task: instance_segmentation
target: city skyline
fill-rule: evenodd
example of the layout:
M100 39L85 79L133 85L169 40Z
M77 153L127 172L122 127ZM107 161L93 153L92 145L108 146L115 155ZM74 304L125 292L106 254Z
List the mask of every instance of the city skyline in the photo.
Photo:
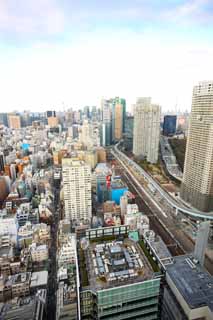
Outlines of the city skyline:
M100 3L96 1L74 3L66 1L23 1L19 2L19 7L14 7L11 1L1 1L0 6L0 66L1 70L0 81L2 92L0 100L1 109L9 111L21 110L43 111L50 108L58 110L71 107L77 109L87 105L96 105L100 107L102 98L108 98L119 96L126 98L128 111L138 96L153 96L153 103L159 103L164 111L170 109L190 110L191 106L192 88L198 81L212 78L211 56L213 51L213 47L210 42L213 31L212 19L213 13L211 2L206 0L184 1L168 1L163 4L159 1L122 1L122 7L112 1L105 3Z

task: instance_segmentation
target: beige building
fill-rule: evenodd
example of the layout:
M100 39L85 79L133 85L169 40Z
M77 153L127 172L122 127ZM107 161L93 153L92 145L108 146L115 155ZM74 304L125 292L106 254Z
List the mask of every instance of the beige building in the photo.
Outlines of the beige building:
M202 211L208 212L213 210L213 81L204 81L206 82L201 82L193 88L192 106L186 152L184 170L180 196L194 207Z
M21 119L19 115L8 114L10 115L8 115L8 119L9 127L12 129L20 129L21 127Z
M159 141L160 135L160 123L161 109L159 105L155 105L151 104L151 97L146 97L144 98L138 98L134 110L134 120L133 143L133 152L136 157L145 157L149 163L156 163L158 160Z
M27 273L20 273L15 275L11 277L8 281L10 281L12 285L12 298L16 297L27 296L29 295L30 291L30 283L31 273L29 272L25 272Z
M122 138L123 134L123 105L120 103L116 102L115 107L115 130L114 134L115 136L115 140L120 140Z
M106 150L102 147L100 147L96 149L97 155L97 162L100 163L105 163L106 161Z
M45 245L36 245L36 243L33 243L31 246L30 250L31 252L32 261L35 262L40 262L44 261L48 259L48 249L47 245L43 244Z
M46 118L48 119L48 124L50 127L54 127L58 126L59 122L57 117L50 117Z
M90 166L83 161L75 158L63 158L62 161L62 171L64 194L64 198L65 218L69 220L75 220L78 222L82 220L90 220L92 212L91 193L91 170Z

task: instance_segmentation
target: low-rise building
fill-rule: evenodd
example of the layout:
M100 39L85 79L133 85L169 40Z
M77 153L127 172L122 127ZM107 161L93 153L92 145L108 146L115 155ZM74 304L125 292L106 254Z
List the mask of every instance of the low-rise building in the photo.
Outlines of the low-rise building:
M30 289L31 273L29 272L25 272L27 273L21 273L13 275L8 281L11 283L12 294L12 298L17 297L28 296L30 293Z
M33 262L37 262L39 263L44 261L48 259L48 248L46 244L40 245L36 245L36 243L34 243L30 246L30 250L32 259Z
M30 287L30 291L31 293L35 293L39 290L43 289L47 289L48 281L48 271L44 270L45 271L33 272L32 271L31 278Z
M64 237L60 244L60 247L58 251L58 265L59 267L63 266L67 266L69 264L75 264L76 258L76 244L75 235L73 235L69 234L68 236Z
M43 289L38 291L35 295L31 296L24 297L20 297L10 300L5 304L0 305L0 317L5 320L12 320L16 319L17 320L43 320L44 314L46 314L46 305L47 291Z
M57 291L57 303L56 320L74 320L78 319L77 296L75 286L67 286L69 285L62 283L64 282L59 282L59 287Z

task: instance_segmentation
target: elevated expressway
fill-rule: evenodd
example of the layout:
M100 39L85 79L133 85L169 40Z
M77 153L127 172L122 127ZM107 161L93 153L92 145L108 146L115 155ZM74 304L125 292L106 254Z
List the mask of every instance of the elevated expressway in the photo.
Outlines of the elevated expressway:
M153 179L151 175L150 175L136 163L131 159L124 154L123 152L118 149L120 143L119 141L111 150L111 152L114 156L126 170L130 176L134 179L135 179L137 175L141 176L149 185L151 185L152 189L158 191L161 196L170 206L170 207L175 209L176 211L176 215L179 212L195 220L211 220L213 223L213 212L211 213L207 213L196 210L188 207L176 199L168 193ZM128 167L130 167L134 170L135 174L134 176L131 171Z

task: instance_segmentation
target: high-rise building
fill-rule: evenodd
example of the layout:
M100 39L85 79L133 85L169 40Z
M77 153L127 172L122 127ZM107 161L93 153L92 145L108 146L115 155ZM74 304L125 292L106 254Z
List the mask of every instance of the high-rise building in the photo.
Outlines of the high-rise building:
M163 135L167 136L171 136L175 134L176 132L176 126L177 116L175 115L166 115L164 116L163 129Z
M146 97L144 98L138 98L134 111L134 121L133 144L133 152L135 156L140 157L145 157L149 163L156 163L158 160L159 138L160 136L160 119L161 109L159 105L155 105L151 104L151 98Z
M79 141L83 144L85 148L89 150L95 146L98 147L100 146L100 141L99 128L97 124L98 123L91 123L87 120L84 120L83 125L79 128L81 128L79 135Z
M58 117L56 117L56 112L54 111L48 111L46 112L48 125L52 128L58 126L59 122Z
M56 112L54 111L46 111L46 114L47 118L52 117L56 117Z
M21 127L26 127L31 125L30 116L30 112L28 111L23 111L25 112L21 113Z
M194 256L200 263L203 267L204 264L205 256L205 251L207 247L209 233L210 223L209 221L205 221L201 223L200 224L196 241L195 245Z
M112 102L111 98L110 100L103 99L101 102L102 116L102 144L103 146L107 146L111 144L112 142Z
M182 199L189 203L194 207L202 211L207 212L213 210L213 81L204 81L206 82L201 82L193 88L192 106L186 152L183 177L180 194Z
M19 115L14 114L10 114L8 115L8 119L9 127L12 129L20 129L21 127L21 119Z
M90 110L89 106L85 106L83 112L87 119L90 119Z
M48 117L48 125L52 128L58 126L59 122L57 117Z
M125 125L126 107L126 103L125 99L124 99L117 97L114 100L113 98L112 107L112 140L115 141L120 140L122 137L125 129Z
M5 158L3 152L0 152L0 172L4 172Z
M65 218L78 222L84 220L91 220L91 171L90 166L86 164L78 159L70 158L63 158L62 161L62 171L64 190L64 198Z
M125 129L124 142L124 146L126 150L131 151L132 151L133 145L133 133L134 121L134 117L130 115L127 115L125 121Z
M72 126L73 122L73 113L72 109L68 109L65 114L65 121L66 127L68 127Z
M7 113L0 113L0 124L3 124L4 126L8 126L8 117Z

